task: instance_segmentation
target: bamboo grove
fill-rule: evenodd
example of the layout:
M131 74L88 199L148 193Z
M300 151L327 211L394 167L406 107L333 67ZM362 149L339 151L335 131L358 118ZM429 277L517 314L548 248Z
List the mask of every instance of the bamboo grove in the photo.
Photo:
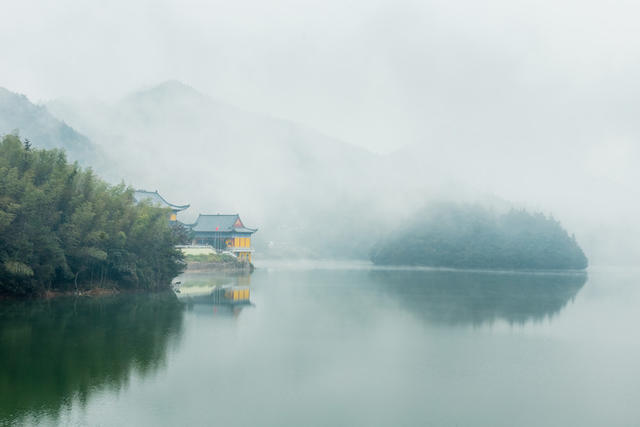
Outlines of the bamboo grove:
M183 268L182 254L174 246L183 242L187 235L182 227L170 225L167 211L145 204L135 204L133 197L133 190L123 184L112 186L104 182L89 169L81 169L77 163L69 164L63 151L33 149L28 140L22 142L17 135L5 135L0 144L0 293L19 295L37 294L49 290L77 290L83 287L112 286L151 289L165 287Z

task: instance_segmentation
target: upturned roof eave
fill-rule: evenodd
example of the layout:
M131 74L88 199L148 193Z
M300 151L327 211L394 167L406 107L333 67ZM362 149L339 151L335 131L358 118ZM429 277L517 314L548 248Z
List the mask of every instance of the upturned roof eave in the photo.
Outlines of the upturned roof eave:
M141 190L135 190L134 193L145 193L151 195L155 195L163 202L168 206L177 210L181 211L189 208L191 204L183 205L176 205L169 202L161 196L157 190L152 192L153 191Z
M241 227L234 227L233 224L240 218L239 214L199 214L198 217L194 223L189 225L192 231L206 233L239 233L243 234L254 233L258 230L244 226ZM218 219L215 222L210 220L214 218ZM219 227L217 230L214 228Z

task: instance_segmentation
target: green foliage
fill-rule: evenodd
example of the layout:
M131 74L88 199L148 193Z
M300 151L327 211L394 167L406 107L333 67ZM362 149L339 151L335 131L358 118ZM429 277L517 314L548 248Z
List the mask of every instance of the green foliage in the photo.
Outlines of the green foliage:
M36 150L23 144L16 135L6 135L0 144L0 293L29 294L49 290L64 290L71 285L98 286L108 281L129 288L155 288L166 286L170 280L182 271L183 255L173 246L184 242L185 232L181 227L168 224L168 211L145 204L135 204L133 197L133 190L122 185L110 186L95 176L91 170L83 170L76 164L69 164L63 152L58 150Z
M459 268L520 269L584 269L589 265L586 257L573 236L569 236L557 221L540 213L532 214L522 210L514 210L501 216L480 207L467 205L437 204L422 211L411 221L376 243L371 252L371 260L377 264L402 265L416 265Z

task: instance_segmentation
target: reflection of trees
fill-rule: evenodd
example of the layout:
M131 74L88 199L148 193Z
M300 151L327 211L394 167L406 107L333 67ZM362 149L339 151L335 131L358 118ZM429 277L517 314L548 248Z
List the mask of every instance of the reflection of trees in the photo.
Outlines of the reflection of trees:
M49 301L4 303L0 308L0 422L15 420L27 415L57 415L63 405L75 398L85 403L92 392L101 387L118 389L128 382L131 372L135 370L139 375L149 375L163 365L168 345L179 337L182 327L182 307L173 293L125 295L92 299L86 298L65 298Z
M381 285L406 309L429 321L453 324L471 323L478 324L502 319L512 323L522 323L532 320L538 320L558 313L579 291L584 285L587 279L586 273L526 273L418 270L391 270L381 271L375 270L370 273L375 282Z

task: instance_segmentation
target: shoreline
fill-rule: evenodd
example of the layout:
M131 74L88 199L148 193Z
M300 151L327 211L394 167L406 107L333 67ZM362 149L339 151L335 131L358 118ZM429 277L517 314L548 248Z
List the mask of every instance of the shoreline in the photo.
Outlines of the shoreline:
M5 301L45 301L53 299L69 297L96 298L107 297L122 294L153 293L169 291L171 288L168 283L166 286L154 289L123 289L116 287L98 287L87 289L81 289L77 292L74 290L45 290L44 292L25 295L0 294L0 302Z
M212 271L235 272L253 272L255 268L252 263L237 263L223 262L191 261L187 261L187 267L184 272L185 273L205 272Z
M45 290L41 292L21 295L0 293L0 301L21 300L48 300L63 297L84 297L91 298L112 296L123 293L161 292L171 289L171 282L164 286L152 289L121 289L114 283L109 283L105 286L87 287L80 287L77 292L75 289L59 290ZM224 262L216 261L187 261L184 273L228 272L243 273L252 273L255 269L253 263Z
M111 288L97 287L95 288L79 290L77 293L75 290L71 291L57 291L48 290L38 297L42 299L49 299L68 296L89 297L95 297L115 295L123 292L117 288Z

